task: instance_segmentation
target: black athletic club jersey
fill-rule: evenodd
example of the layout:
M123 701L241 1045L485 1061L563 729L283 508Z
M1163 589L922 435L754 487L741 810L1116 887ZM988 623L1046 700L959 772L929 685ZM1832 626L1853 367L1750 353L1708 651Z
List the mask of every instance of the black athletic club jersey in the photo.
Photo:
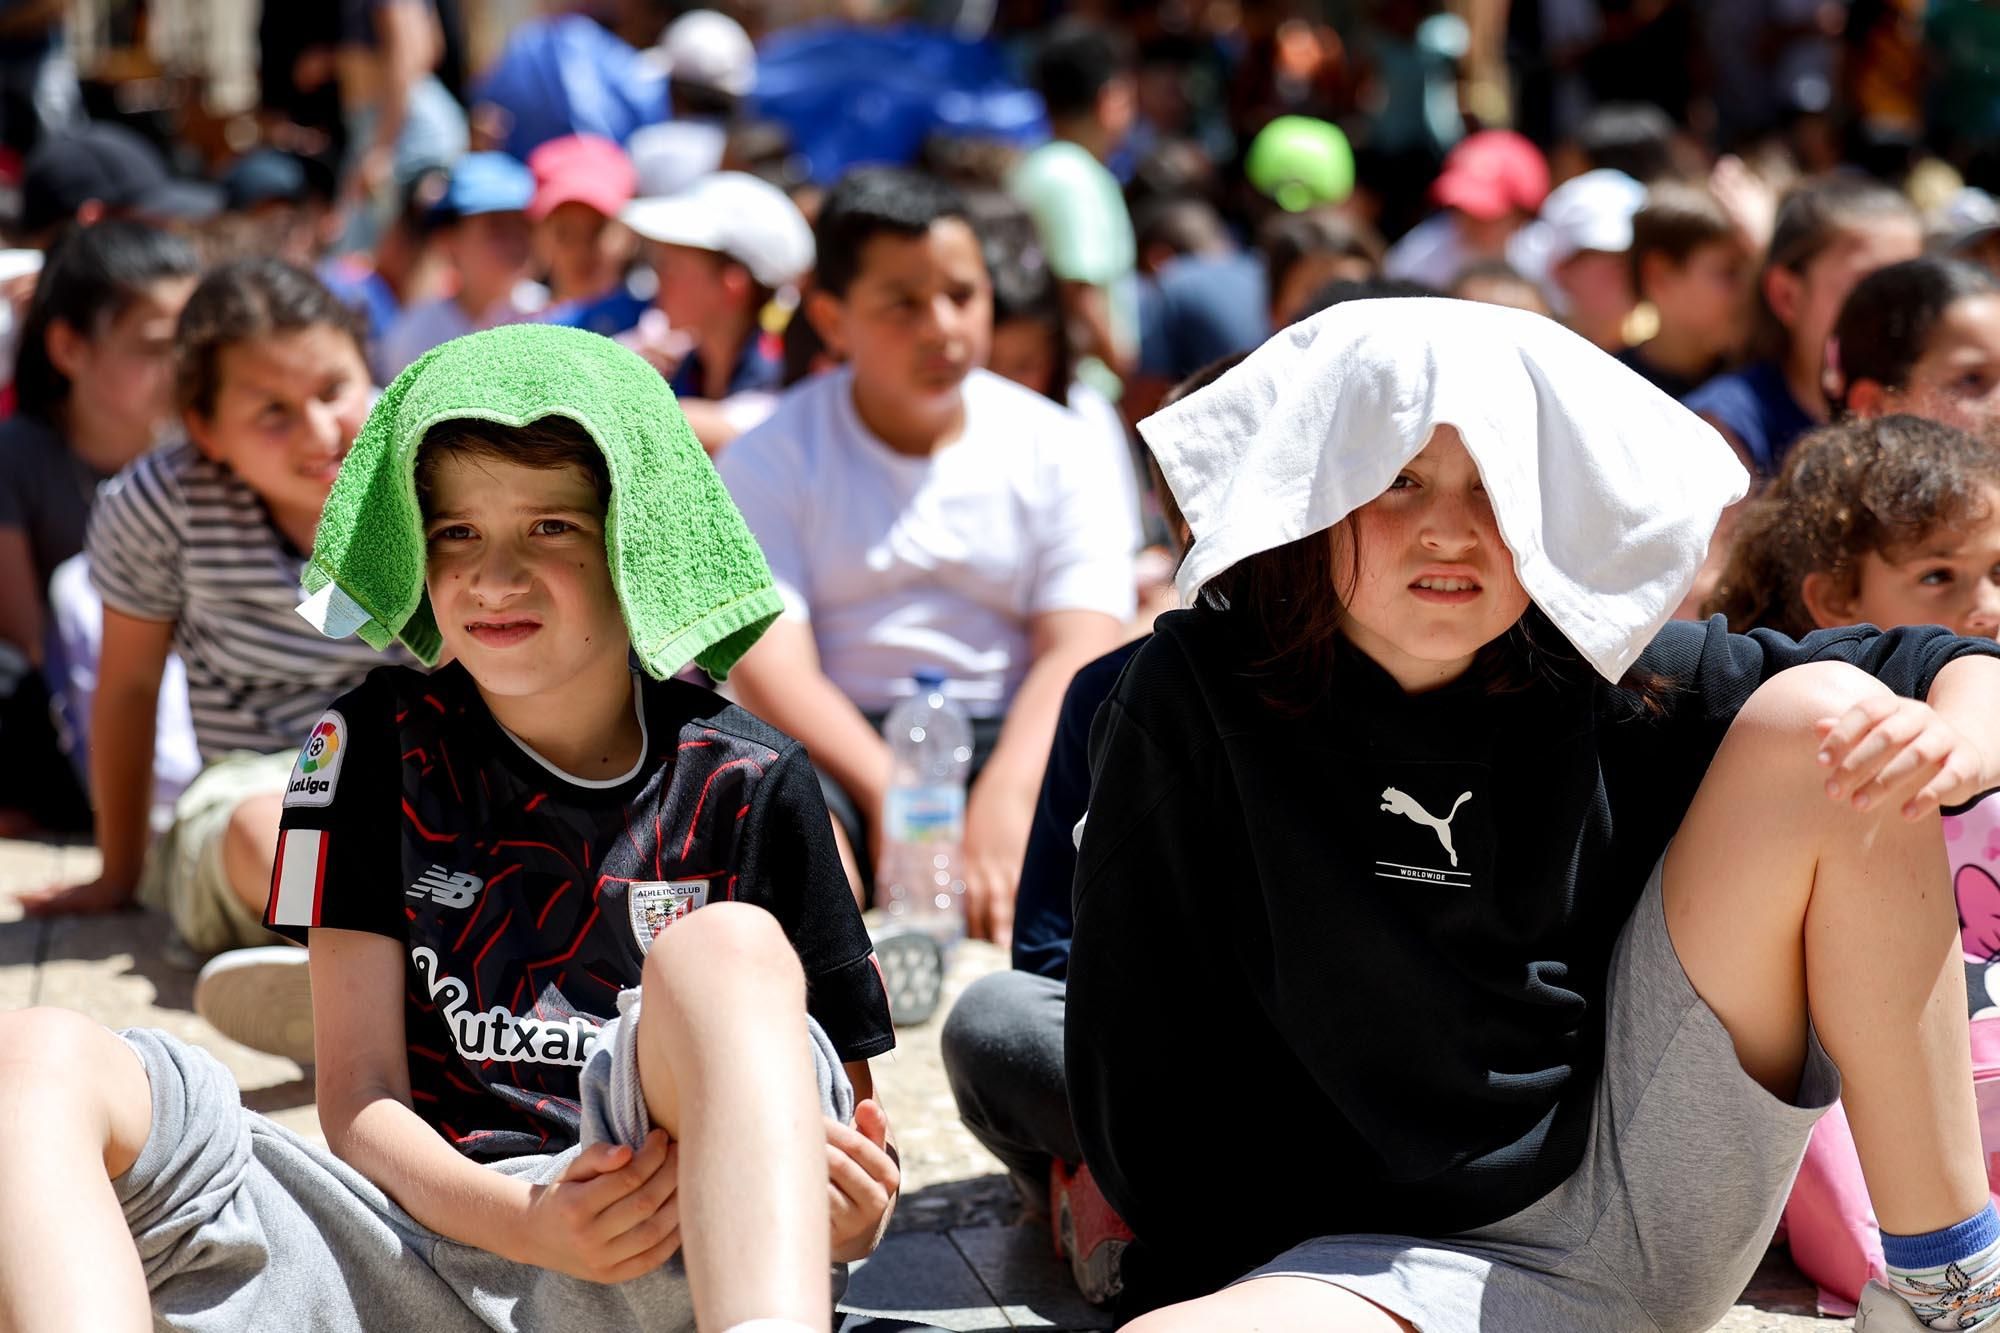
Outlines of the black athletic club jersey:
M288 786L267 925L297 940L319 926L395 937L407 949L405 1022L414 1109L469 1158L491 1160L568 1148L579 1136L579 1072L623 989L639 984L645 953L658 931L712 901L748 901L772 911L800 955L808 983L808 1006L845 1062L870 1058L894 1046L885 990L835 849L818 782L801 745L708 691L680 682L641 681L644 757L628 778L591 784L561 774L499 726L461 666L426 675L404 668L379 668L323 716L304 745Z

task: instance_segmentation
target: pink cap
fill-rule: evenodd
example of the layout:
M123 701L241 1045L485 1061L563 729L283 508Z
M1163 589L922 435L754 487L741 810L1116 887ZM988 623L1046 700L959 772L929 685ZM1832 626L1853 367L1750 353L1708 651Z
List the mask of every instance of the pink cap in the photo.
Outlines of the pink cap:
M1550 190L1549 170L1541 153L1527 138L1509 130L1484 130L1468 136L1450 151L1430 192L1436 203L1484 220L1496 219L1514 211L1530 214L1537 212Z
M636 172L626 152L613 141L594 135L572 135L545 142L527 158L536 182L536 190L527 210L528 218L539 221L565 202L581 202L610 217L616 217L635 195L637 183Z

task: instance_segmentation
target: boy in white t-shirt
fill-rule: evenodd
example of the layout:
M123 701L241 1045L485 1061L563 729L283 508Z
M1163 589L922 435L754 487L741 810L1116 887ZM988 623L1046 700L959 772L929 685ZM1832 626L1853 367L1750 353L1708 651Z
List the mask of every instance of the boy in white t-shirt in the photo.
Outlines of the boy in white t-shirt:
M991 284L962 201L948 186L906 170L868 170L845 177L824 201L817 228L818 276L806 313L844 367L795 387L765 424L735 441L718 462L723 477L768 558L788 611L743 660L734 677L743 703L804 742L821 773L851 876L865 884L891 764L880 721L920 668L941 669L975 726L975 757L963 844L971 931L1004 942L1039 782L1065 687L1077 668L1114 646L1133 608L1136 531L1116 461L1068 410L981 369L991 332Z

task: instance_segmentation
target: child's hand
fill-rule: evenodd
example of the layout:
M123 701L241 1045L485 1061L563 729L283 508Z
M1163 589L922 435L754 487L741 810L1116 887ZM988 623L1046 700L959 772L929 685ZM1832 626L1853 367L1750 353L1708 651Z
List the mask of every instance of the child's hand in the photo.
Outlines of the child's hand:
M1837 718L1822 718L1815 726L1821 738L1819 762L1830 770L1826 790L1832 800L1848 800L1857 812L1897 804L1904 819L1914 820L1944 805L1959 804L1979 794L1986 766L1978 748L1933 708L1921 701L1888 696L1870 696Z
M962 848L966 886L967 929L971 937L990 940L1004 948L1010 944L1015 901L1039 789L1011 788L983 780L974 784L968 800Z
M830 1117L826 1119L832 1258L837 1262L850 1262L866 1257L879 1241L901 1184L899 1166L887 1147L888 1119L880 1104L871 1098L858 1103L852 1128Z
M54 885L24 893L18 898L23 910L29 916L48 916L98 913L118 910L129 905L133 897L133 889L130 885L101 876L89 882L67 885Z
M525 1262L598 1283L619 1283L645 1274L665 1263L680 1248L677 1189L678 1144L670 1144L664 1131L654 1130L637 1152L624 1145L594 1144L583 1149L556 1183L534 1187L525 1223Z

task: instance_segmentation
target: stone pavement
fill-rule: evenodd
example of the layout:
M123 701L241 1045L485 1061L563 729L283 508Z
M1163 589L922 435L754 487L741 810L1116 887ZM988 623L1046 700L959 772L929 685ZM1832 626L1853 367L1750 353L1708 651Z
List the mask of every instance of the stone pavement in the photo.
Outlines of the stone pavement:
M881 1317L889 1328L904 1320L958 1330L1097 1330L1107 1325L1077 1296L1064 1267L1051 1257L1045 1230L1018 1224L1019 1209L1001 1168L959 1125L942 1071L935 1022L905 1031L899 1051L874 1062L878 1089L896 1124L903 1155L904 1193L891 1235L876 1256L855 1271L844 1308ZM0 841L0 1011L42 1003L76 1009L110 1026L151 1026L168 1030L214 1053L240 1079L246 1104L311 1137L319 1137L310 1073L285 1060L249 1051L214 1032L191 1011L192 972L172 960L164 918L144 912L50 922L23 921L13 895L19 890L59 880L87 878L96 871L96 855L87 848ZM1847 1324L1813 1317L1813 1293L1780 1251L1771 1253L1739 1305L1717 1327L1716 1333L1828 1333ZM993 947L968 944L955 962L946 1002L969 980L1006 963Z

